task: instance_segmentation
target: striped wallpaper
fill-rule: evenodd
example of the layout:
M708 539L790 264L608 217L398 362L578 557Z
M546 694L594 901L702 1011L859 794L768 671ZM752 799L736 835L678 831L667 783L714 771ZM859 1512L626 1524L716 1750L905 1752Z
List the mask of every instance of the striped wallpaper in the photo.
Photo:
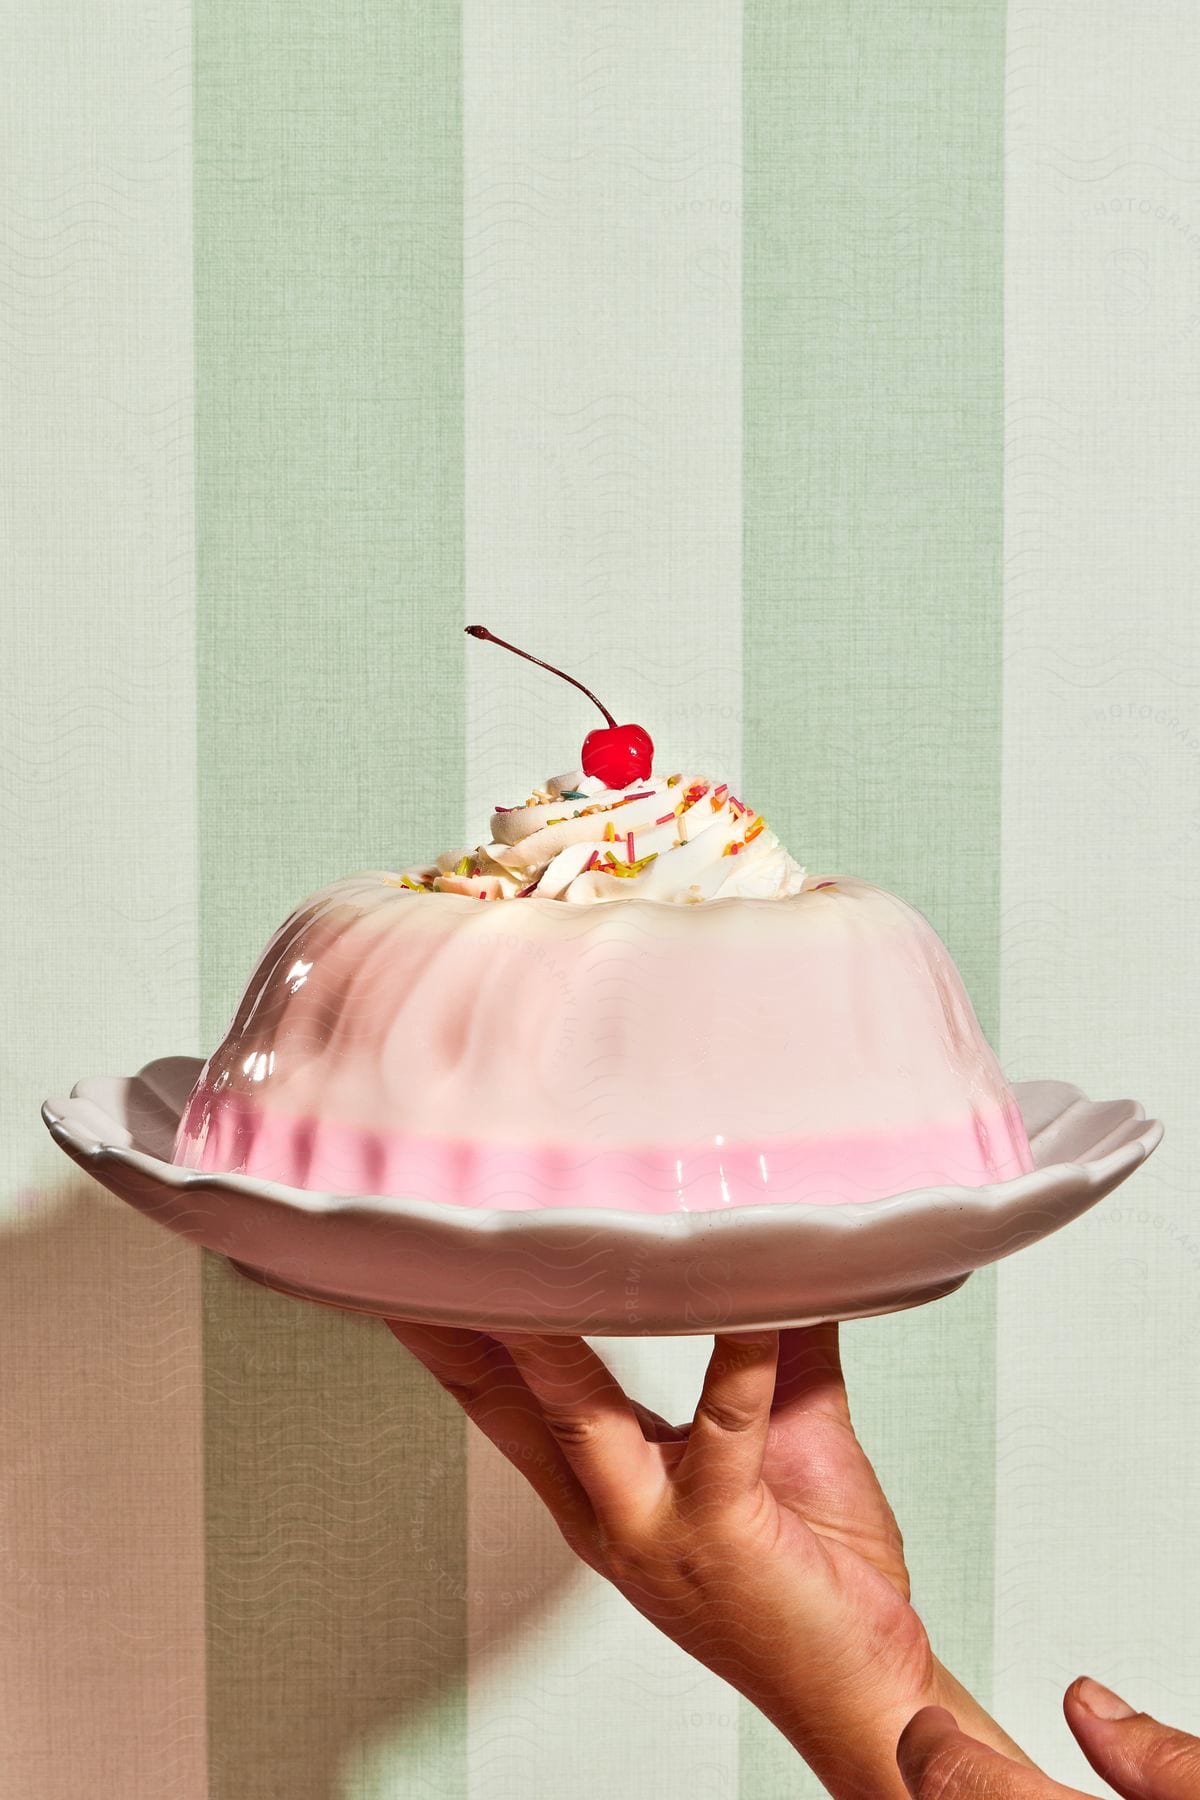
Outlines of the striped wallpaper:
M845 1329L854 1412L905 1528L917 1599L941 1655L1058 1778L1096 1787L1060 1721L1061 1688L1088 1669L1151 1710L1200 1729L1196 1296L1200 1286L1194 1087L1200 974L1191 915L1200 886L1200 513L1200 15L1190 0L826 0L803 8L769 0L110 0L102 7L0 0L13 75L0 118L1 781L11 942L0 976L8 1049L0 1099L0 1794L53 1800L784 1800L821 1792L772 1727L572 1563L514 1475L374 1322L298 1305L243 1282L108 1199L53 1151L35 1108L79 1077L213 1045L260 945L296 899L330 878L476 839L492 800L566 764L582 728L570 691L461 637L475 618L571 667L681 759L742 783L802 862L876 878L924 908L947 939L1008 1070L1144 1098L1169 1126L1154 1162L1092 1215L925 1311ZM689 1410L706 1345L618 1343L611 1358L655 1407Z

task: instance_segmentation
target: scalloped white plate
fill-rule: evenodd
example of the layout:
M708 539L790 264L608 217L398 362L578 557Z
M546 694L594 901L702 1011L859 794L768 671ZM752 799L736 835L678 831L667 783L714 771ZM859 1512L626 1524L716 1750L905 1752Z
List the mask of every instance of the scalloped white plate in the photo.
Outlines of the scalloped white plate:
M1025 1082L1015 1086L1037 1167L1028 1176L979 1188L944 1187L846 1205L775 1204L654 1217L614 1209L487 1211L398 1198L334 1196L239 1176L190 1171L168 1161L179 1115L202 1066L200 1059L176 1057L150 1062L136 1075L79 1081L68 1100L46 1102L41 1113L54 1138L79 1166L130 1205L189 1239L228 1257L241 1272L284 1292L352 1310L490 1330L531 1330L604 1336L686 1335L870 1316L906 1309L952 1293L974 1269L999 1260L1069 1223L1127 1178L1160 1142L1163 1127L1132 1100L1092 1102L1067 1082Z

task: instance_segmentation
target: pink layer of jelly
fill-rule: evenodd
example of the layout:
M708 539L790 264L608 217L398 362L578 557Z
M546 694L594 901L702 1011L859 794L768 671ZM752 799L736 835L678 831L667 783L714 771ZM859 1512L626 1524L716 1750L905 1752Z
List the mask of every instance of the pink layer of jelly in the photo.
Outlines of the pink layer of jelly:
M943 1185L979 1186L1027 1173L1033 1165L1022 1120L1015 1104L953 1123L768 1143L583 1149L563 1146L507 1146L468 1140L433 1139L269 1112L228 1094L217 1103L200 1093L190 1102L177 1134L174 1161L199 1170L236 1173L338 1195L390 1195L496 1210L600 1207L659 1214L777 1203L845 1204Z

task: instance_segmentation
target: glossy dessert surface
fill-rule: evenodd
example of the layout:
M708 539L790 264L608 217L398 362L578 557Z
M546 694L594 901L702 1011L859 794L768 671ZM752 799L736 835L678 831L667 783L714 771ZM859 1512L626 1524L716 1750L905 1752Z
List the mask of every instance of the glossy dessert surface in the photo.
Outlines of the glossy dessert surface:
M970 1186L1013 1178L1033 1167L1021 1118L947 951L923 916L887 892L854 878L806 877L788 858L787 891L765 899L736 894L686 906L637 896L578 906L530 894L513 904L486 904L469 892L414 886L408 875L371 870L332 884L299 907L274 936L254 973L223 1042L206 1064L178 1127L175 1161L344 1194L391 1194L494 1209L595 1206L653 1212L696 1211L800 1200L830 1205L947 1184Z

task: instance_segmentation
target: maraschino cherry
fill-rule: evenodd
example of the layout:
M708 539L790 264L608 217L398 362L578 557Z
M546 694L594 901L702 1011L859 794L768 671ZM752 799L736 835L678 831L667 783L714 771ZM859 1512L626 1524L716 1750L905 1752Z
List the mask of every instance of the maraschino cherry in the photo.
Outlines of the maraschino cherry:
M620 789L650 777L654 747L648 732L637 724L618 725L612 714L582 683L555 667L495 635L484 626L472 625L465 628L468 635L493 643L557 675L574 686L595 704L607 720L607 728L597 728L588 733L582 745L581 764L585 775L600 779L609 789Z

